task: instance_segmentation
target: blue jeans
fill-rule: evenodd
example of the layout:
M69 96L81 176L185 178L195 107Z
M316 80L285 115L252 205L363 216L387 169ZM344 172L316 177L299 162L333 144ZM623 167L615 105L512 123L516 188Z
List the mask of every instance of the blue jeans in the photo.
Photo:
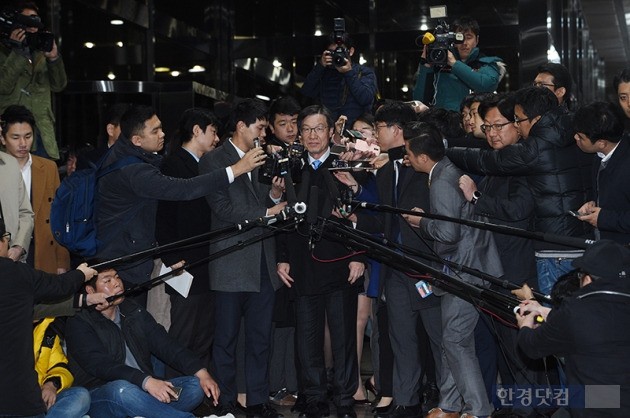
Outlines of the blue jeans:
M560 276L574 269L571 264L574 258L550 258L536 257L537 272L539 289L537 290L545 295L549 295L553 286Z
M90 408L90 394L87 389L80 387L71 387L61 391L57 395L55 404L50 408L46 414L46 418L80 418L87 414L87 413Z
M198 378L194 376L185 376L168 380L175 386L183 387L179 400L166 404L158 400L138 386L127 381L123 380L112 381L98 388L91 390L92 403L89 412L90 418L122 418L140 416L144 417L195 418L190 412L201 403L204 394L199 384Z

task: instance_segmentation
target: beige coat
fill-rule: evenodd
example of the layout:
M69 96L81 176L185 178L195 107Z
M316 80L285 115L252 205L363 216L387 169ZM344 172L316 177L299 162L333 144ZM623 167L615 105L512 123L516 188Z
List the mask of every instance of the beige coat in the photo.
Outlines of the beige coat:
M70 269L70 260L68 251L56 242L53 236L50 224L50 215L52 202L60 181L56 163L50 160L32 155L32 169L31 201L34 212L35 225L34 230L34 268L57 275L57 268Z

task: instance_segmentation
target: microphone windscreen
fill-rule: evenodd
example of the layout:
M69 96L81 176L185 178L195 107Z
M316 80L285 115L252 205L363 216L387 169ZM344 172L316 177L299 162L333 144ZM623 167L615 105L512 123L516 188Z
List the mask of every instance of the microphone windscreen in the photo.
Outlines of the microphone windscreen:
M434 42L435 40L435 38L433 34L429 32L427 32L423 35L422 40L422 44L424 45L428 45Z

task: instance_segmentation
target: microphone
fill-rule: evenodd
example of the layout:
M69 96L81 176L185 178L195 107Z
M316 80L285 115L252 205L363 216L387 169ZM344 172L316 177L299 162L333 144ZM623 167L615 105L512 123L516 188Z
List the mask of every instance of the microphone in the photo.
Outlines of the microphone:
M304 202L299 202L291 206L287 206L280 212L274 215L264 216L253 221L263 226L271 225L279 221L283 221L295 216L304 214L306 212L307 206Z
M545 322L543 317L541 316L543 315L536 315L534 319L534 322L538 324L541 324ZM520 315L520 308L521 307L518 306L514 307L513 312ZM529 311L525 311L522 315L525 316L529 314L530 313Z
M428 45L434 42L435 41L435 37L432 33L428 32L427 32L423 35L422 40L422 44L424 45Z

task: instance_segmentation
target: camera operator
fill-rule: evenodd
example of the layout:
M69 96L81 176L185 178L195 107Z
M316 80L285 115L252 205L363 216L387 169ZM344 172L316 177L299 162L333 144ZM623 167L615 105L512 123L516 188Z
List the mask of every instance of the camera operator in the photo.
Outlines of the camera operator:
M359 64L353 64L352 57L355 53L353 41L344 29L343 31L335 31L329 38L327 49L323 51L321 58L308 75L301 90L304 95L316 99L331 111L333 120L337 120L341 114L347 116L347 125L351 126L355 119L366 112L370 112L376 95L378 91L376 76L373 69Z
M448 48L446 65L433 65L427 60L429 47L425 45L422 53L413 95L414 100L420 100L438 107L459 111L460 102L470 93L491 92L495 91L501 79L505 73L505 65L499 57L486 57L477 47L479 40L479 26L477 22L469 17L463 17L453 22L454 31L463 34L464 38L463 42L454 45L456 49Z
M0 107L0 114L10 105L24 105L34 114L37 127L36 140L33 145L33 153L46 158L59 159L59 153L54 131L54 121L51 102L51 92L61 92L68 82L63 62L52 34L39 32L42 26L37 5L29 1L19 1L15 9L17 14L13 20L15 27L8 36L4 33L0 42ZM5 15L10 12L5 9Z

